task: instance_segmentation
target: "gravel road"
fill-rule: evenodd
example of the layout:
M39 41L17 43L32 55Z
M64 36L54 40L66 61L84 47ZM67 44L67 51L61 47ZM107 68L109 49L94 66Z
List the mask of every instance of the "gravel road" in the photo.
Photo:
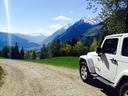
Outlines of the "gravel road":
M113 93L114 95L113 91L110 91L110 89L101 83L97 81L96 83L95 81L91 84L87 84L81 81L79 74L79 70L75 69L71 69L67 68L54 66L48 65L43 65L35 63L26 62L22 61L12 60L0 59L0 65L4 70L6 75L5 75L4 79L4 83L0 89L0 96L114 96Z

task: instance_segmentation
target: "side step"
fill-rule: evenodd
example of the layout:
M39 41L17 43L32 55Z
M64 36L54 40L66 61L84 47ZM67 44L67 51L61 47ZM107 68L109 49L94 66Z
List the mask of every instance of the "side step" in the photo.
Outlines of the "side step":
M100 76L96 74L90 74L95 78L93 79L97 79L107 85L112 86L114 85L114 83L107 80Z
M91 74L93 77L93 79L96 79L96 77L100 77L96 74Z

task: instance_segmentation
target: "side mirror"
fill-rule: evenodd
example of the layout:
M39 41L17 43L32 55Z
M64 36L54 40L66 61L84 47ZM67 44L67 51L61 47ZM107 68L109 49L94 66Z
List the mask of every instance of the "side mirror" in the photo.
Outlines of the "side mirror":
M96 52L98 55L99 56L101 56L102 50L102 48L101 47L97 47Z

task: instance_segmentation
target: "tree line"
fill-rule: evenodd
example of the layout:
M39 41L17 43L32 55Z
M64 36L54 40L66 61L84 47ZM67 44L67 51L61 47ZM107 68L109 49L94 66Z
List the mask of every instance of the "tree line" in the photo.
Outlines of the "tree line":
M66 56L78 56L87 54L87 52L92 51L94 51L97 46L97 41L95 37L93 41L90 45L89 45L87 41L83 42L80 41L76 38L71 38L73 39L61 42L60 40L56 40L52 42L47 46L45 44L43 45L42 46L40 50L30 50L24 51L24 49L23 48L19 49L19 47L17 43L15 43L15 46L4 46L2 50L0 50L0 56L5 58L16 59L42 59L50 57Z
M15 46L4 46L2 50L0 50L0 57L8 58L13 59L36 59L37 55L35 51L35 50L30 51L26 51L26 53L23 48L23 46L20 50L18 45L19 44L15 43Z
M76 38L72 38L71 40L67 40L67 41L60 42L60 40L55 40L55 41L50 43L47 48L46 46L45 48L45 45L42 46L41 51L41 56L40 60L41 59L48 57L52 57L65 56L78 56L87 54L89 51L94 51L96 48L98 43L97 42L96 38L93 39L93 43L92 41L91 44L87 44L89 43L87 41L83 42L80 41Z
M15 43L15 46L4 46L2 50L0 50L0 56L5 58L18 59L24 59L24 51L23 47L20 51L18 45L19 44Z

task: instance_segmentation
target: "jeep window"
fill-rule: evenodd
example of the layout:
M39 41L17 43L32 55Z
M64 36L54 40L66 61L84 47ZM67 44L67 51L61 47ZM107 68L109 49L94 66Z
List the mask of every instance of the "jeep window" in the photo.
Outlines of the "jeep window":
M106 39L106 40L102 48L102 51L103 53L116 54L117 46L118 42L118 38L113 38L115 39Z
M128 38L124 38L122 50L122 55L124 56L128 56Z

